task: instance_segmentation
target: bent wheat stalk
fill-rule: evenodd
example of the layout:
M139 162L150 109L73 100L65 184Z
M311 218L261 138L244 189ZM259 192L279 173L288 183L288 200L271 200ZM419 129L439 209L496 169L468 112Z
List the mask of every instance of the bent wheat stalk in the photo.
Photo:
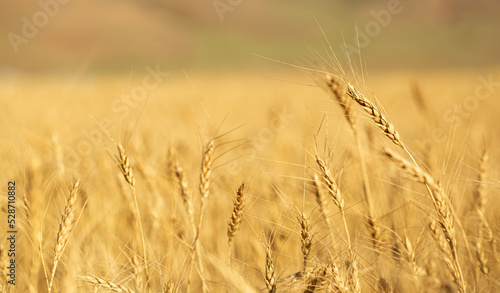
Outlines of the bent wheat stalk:
M453 266L457 272L451 271L454 276L457 276L456 282L461 292L465 292L465 282L458 258L457 247L457 241L455 233L455 226L454 224L455 218L451 210L448 198L444 191L434 178L428 173L407 161L392 151L387 148L384 149L384 154L399 166L404 171L408 174L415 180L424 184L431 189L430 195L437 214L438 221L446 239L447 244L453 262Z
M348 87L347 94L363 108L371 117L375 123L394 144L402 148L412 161L414 165L417 169L422 170L406 146L402 142L399 134L396 130L394 126L378 108L361 93L355 89L352 85L348 83ZM452 205L449 209L464 239L464 242L469 258L473 259L467 235ZM428 184L432 182L424 182L432 199L436 196L433 192L434 188ZM440 194L446 197L445 192Z
M363 176L363 184L367 208L368 224L373 244L376 249L379 249L380 237L380 228L373 214L374 214L373 204L369 179L365 157L362 147L361 139L359 135L356 116L353 115L353 111L349 104L350 100L346 97L345 92L341 87L341 84L331 75L327 73L326 80L327 86L330 92L339 103L343 110L344 115L352 129L356 144L361 167Z

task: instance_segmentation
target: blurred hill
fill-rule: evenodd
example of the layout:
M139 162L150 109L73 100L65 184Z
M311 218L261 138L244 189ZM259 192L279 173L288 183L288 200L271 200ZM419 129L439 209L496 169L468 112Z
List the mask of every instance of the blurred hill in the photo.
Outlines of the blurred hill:
M64 70L78 68L89 70L129 70L130 66L161 63L170 68L218 68L270 66L271 62L255 57L252 53L285 61L300 62L301 58L313 55L314 49L324 53L322 45L324 39L315 19L322 26L335 50L339 50L344 38L347 44L355 44L355 24L362 34L369 23L377 20L377 16L390 5L399 3L401 13L391 14L387 25L379 24L379 31L361 51L369 65L377 67L445 67L490 66L500 62L500 2L492 0L472 1L459 0L381 1L292 1L234 0L230 1L158 0L135 1L99 0L73 0L63 4L53 0L30 1L26 0L12 1L2 0L0 4L0 62L2 68L28 70ZM23 36L23 27L30 22L37 32L28 37ZM52 7L50 16L42 7Z

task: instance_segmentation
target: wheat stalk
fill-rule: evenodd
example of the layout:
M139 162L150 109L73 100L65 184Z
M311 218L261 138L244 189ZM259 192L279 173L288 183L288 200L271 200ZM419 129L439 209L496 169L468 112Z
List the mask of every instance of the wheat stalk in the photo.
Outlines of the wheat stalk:
M272 257L272 253L270 247L266 247L266 257L265 276L266 286L269 293L275 293L277 289L276 282L275 274L275 270Z
M455 218L452 213L448 197L444 191L434 178L428 173L424 171L419 167L410 163L395 153L386 148L384 150L384 154L393 161L404 171L408 174L415 180L424 184L431 189L430 192L431 198L437 214L438 221L446 239L447 244L453 262L454 274L458 273L456 280L457 285L461 291L465 291L465 282L458 259L457 246L457 239L456 239L454 222Z
M184 171L182 167L180 165L178 161L176 161L174 167L175 165L175 175L178 180L181 196L187 212L189 221L191 225L195 225L194 216L194 211L192 199L187 180L186 180Z
M454 281L458 286L461 293L466 291L461 289L461 273L454 259L453 253L450 250L446 239L442 237L439 233L437 229L437 225L435 220L431 220L429 224L430 231L432 236L436 243L441 253L440 256L442 261L454 279Z
M354 113L350 105L350 100L345 94L345 90L341 89L341 84L332 75L328 74L326 76L326 83L330 94L337 100L343 111L344 115L350 126L356 132L357 121L356 116L352 114Z
M310 230L310 224L309 220L304 212L301 213L301 218L299 219L300 223L301 230L300 234L301 242L301 249L303 254L304 266L304 271L306 270L307 266L308 259L311 251L313 235Z
M133 273L133 277L135 285L136 290L143 290L145 286L144 285L143 270L142 272L140 261L138 256L134 253L131 259L131 264Z
M171 279L168 283L163 286L163 288L162 292L165 293L173 293L174 291L175 284L174 283Z
M404 241L402 241L405 254L405 259L413 276L417 277L425 274L424 270L417 264L416 259L415 251L413 247L409 238L405 236Z
M209 195L210 177L212 169L211 170L212 162L212 158L214 150L214 142L212 139L207 145L204 151L204 153L202 163L202 168L200 176L200 185L199 187L202 201L203 201L207 199Z
M354 260L350 262L348 262L348 275L349 279L348 280L349 287L351 288L351 292L360 293L361 291L361 286L359 278L359 272L357 262L358 261Z
M118 157L119 166L122 173L125 179L129 185L132 190L135 190L135 180L130 163L129 157L127 155L125 151L125 150L121 144L117 144L118 152L119 156Z
M332 175L329 169L326 165L324 161L320 158L318 154L316 154L316 161L319 167L325 184L333 200L335 205L339 208L342 218L347 239L347 243L349 248L351 259L353 256L351 242L348 228L344 210L344 200L339 188Z
M57 268L60 259L63 254L68 242L71 233L74 227L75 221L75 215L77 196L79 185L78 179L73 186L69 195L62 218L57 236L56 243L54 250L54 254L53 267L50 280L48 287L48 292L50 293L52 290L53 283Z
M203 150L202 162L201 164L200 183L199 188L201 199L201 205L198 226L196 231L195 238L193 246L194 246L198 264L199 273L202 280L202 286L203 292L208 292L208 288L204 278L205 274L203 262L201 256L201 251L199 241L199 237L203 222L204 222L204 217L206 205L206 201L209 195L209 191L211 178L212 166L213 155L215 147L214 146L214 140L210 140ZM190 271L192 267L192 263L190 269Z
M348 85L347 95L351 97L355 101L370 115L375 123L393 143L399 146L403 147L403 145L399 134L396 130L393 124L381 113L379 109L362 94L358 91L350 84Z
M228 239L228 244L231 248L232 240L236 235L239 229L240 223L242 219L242 214L244 206L245 200L245 185L243 182L236 192L236 197L233 203L233 211L229 220L227 233Z
M339 103L343 110L345 117L349 123L353 132L355 139L362 170L363 178L363 184L367 208L368 227L369 227L371 239L375 248L378 249L380 245L380 234L381 236L380 228L373 214L374 213L369 178L364 153L362 148L361 139L357 127L357 121L349 104L350 100L346 95L346 91L341 88L341 84L332 75L328 74L326 76L326 81L329 91Z
M97 287L103 288L113 292L131 293L135 293L132 290L122 285L117 284L111 281L101 278L93 276L81 276L80 278L85 281Z
M320 168L321 172L324 182L325 183L330 194L331 195L335 205L336 205L339 209L343 214L344 208L344 200L340 191L330 171L323 160L317 155L316 156L316 161L318 165Z
M479 268L484 274L488 274L489 270L487 266L488 259L486 257L482 244L483 240L489 241L494 255L496 255L496 239L494 238L492 230L488 221L485 215L485 207L487 204L487 200L485 196L485 180L486 182L488 160L489 158L488 153L485 149L481 156L479 167L479 172L477 178L477 187L474 194L475 206L475 210L478 216L480 225L479 228L478 238L476 241L476 256Z
M313 181L316 201L319 207L320 212L322 215L327 225L328 229L330 229L330 220L328 214L328 212L324 204L323 199L324 201L323 196L321 188L321 183L318 175L315 173L313 176Z

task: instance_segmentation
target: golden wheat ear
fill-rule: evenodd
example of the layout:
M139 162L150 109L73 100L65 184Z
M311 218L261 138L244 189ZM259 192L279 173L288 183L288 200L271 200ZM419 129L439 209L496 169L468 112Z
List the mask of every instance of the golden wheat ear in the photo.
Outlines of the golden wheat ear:
M276 283L275 270L273 261L272 256L272 252L270 247L266 247L266 258L265 275L266 287L269 293L276 293L277 287Z
M48 292L50 293L52 290L54 278L56 273L57 267L67 245L71 233L74 227L75 221L75 214L77 203L77 197L79 185L79 181L76 181L72 188L69 196L65 208L59 228L57 236L56 243L54 250L54 256L52 273L48 287Z
M303 255L303 260L304 272L307 268L308 262L313 242L313 235L311 232L311 227L309 219L303 211L299 220L301 229L300 235L301 241L301 248Z
M387 148L384 149L384 154L401 168L405 172L409 175L416 181L422 183L428 187L435 210L436 210L438 222L446 239L444 242L436 241L442 250L444 249L440 244L445 243L448 249L446 253L449 254L450 258L451 264L447 266L455 279L455 282L461 292L465 292L465 282L458 258L456 233L455 232L455 217L452 212L448 197L438 182L432 175L404 159L396 153Z
M117 144L118 154L119 152L118 160L119 166L122 173L125 179L129 185L132 190L135 190L135 180L130 163L129 157L127 155L125 150L121 144Z
M82 276L81 279L98 288L106 289L112 292L129 293L135 293L134 291L124 286L105 279L93 276Z
M394 126L380 110L370 101L362 94L358 91L350 84L348 84L347 95L353 99L357 103L367 112L375 123L392 142L397 145L403 147L403 144L400 138L399 134L396 130Z
M228 244L230 248L232 243L232 242L238 231L241 223L243 210L245 201L245 185L243 182L236 192L236 197L233 203L233 211L230 220L229 220L227 233L228 239Z

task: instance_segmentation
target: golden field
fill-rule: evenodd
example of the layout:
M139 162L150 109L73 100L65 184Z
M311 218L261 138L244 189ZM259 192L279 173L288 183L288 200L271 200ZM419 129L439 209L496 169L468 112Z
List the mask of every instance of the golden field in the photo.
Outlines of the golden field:
M1 214L1 292L446 292L496 292L499 288L498 240L500 223L497 212L499 139L500 73L496 67L472 70L388 71L370 72L350 79L351 91L344 76L335 79L341 100L330 90L324 73L293 70L252 72L170 72L147 78L152 71L138 67L130 75L79 76L19 75L5 76L0 80L2 181ZM16 286L8 285L7 197L9 181L16 181ZM365 100L364 109L355 99Z

